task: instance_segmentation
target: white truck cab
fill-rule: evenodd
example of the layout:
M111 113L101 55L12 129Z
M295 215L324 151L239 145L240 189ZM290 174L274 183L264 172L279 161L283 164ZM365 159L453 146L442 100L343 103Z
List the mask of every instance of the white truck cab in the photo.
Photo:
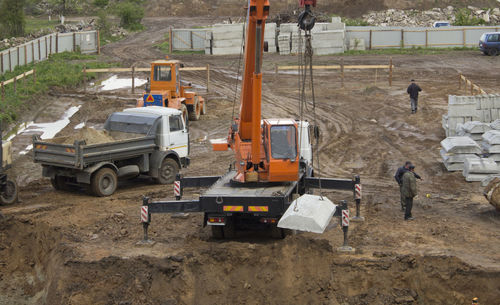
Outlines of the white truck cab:
M158 146L161 151L173 150L178 154L180 158L187 157L189 152L189 134L181 111L172 108L157 106L151 106L149 107L141 107L124 109L123 112L127 113L150 114L161 116L161 124L158 125L156 133Z

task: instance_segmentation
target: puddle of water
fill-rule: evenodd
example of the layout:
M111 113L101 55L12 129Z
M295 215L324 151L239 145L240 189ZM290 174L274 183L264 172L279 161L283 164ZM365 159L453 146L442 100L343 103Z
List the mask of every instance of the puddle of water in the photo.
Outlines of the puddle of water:
M131 88L132 85L131 78L118 78L118 75L114 75L109 78L103 81L101 84L102 87L99 89L102 91L107 91L126 88ZM137 87L144 85L147 81L148 80L138 78L134 78L134 86Z

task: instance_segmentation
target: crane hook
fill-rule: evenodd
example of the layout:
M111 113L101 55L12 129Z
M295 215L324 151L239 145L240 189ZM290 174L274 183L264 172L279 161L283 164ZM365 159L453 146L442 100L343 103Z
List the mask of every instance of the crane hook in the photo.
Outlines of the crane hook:
M304 11L300 13L299 17L298 18L298 24L299 28L305 31L309 31L314 27L316 18L314 14L311 12L310 7L309 5L306 5Z

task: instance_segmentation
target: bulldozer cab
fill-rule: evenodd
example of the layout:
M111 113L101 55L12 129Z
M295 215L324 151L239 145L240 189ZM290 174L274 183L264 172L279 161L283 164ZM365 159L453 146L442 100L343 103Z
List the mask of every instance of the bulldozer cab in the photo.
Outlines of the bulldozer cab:
M151 92L170 91L173 97L177 97L179 93L180 87L180 77L179 70L180 62L176 60L158 60L151 63L150 88Z

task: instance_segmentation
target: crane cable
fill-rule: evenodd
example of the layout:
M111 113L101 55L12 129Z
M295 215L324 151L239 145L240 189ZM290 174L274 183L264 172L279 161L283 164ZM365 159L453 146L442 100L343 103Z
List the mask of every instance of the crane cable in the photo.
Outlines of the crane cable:
M313 70L312 64L313 52L311 42L311 28L305 30L305 49L302 53L302 31L299 27L299 51L298 49L299 57L299 96L300 104L299 102L300 121L303 122L304 109L309 112L307 108L306 89L307 77L309 71L309 84L311 93L314 135L316 141L315 146L318 174L318 179L320 198L323 199L321 180L321 170L319 152L319 129L317 123L316 107L314 87ZM299 142L299 147L301 147L302 136L300 136ZM313 153L312 165L314 169L314 151Z

